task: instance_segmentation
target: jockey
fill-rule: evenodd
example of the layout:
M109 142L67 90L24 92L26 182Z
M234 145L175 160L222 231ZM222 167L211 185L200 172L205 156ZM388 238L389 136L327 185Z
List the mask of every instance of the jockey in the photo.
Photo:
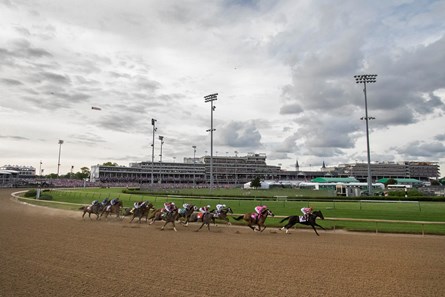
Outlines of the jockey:
M92 201L91 205L93 206L99 204L99 201L97 200L93 200L95 201Z
M301 208L301 210L302 214L303 212L303 217L306 222L309 218L309 215L312 214L313 209L310 207L305 207Z
M108 197L104 199L101 203L103 206L107 205L109 202L109 198Z
M216 207L216 215L219 215L222 211L222 210L226 208L226 205L224 204L217 204Z
M266 205L260 205L255 207L255 212L259 215L257 216L258 220L260 218L263 211L268 208Z
M173 202L166 202L165 204L164 202L164 207L165 211L169 212L170 213L176 210L177 209L175 203Z
M139 202L135 202L134 204L134 208L136 209L140 208L146 204L146 202L140 201Z
M111 200L110 203L112 206L118 203L119 202L119 198L115 198Z
M192 205L188 203L184 203L183 206L183 207L185 210L189 210L192 206Z
M204 206L200 208L199 209L200 212L204 214L202 215L209 213L210 207L212 206L208 205L206 206Z

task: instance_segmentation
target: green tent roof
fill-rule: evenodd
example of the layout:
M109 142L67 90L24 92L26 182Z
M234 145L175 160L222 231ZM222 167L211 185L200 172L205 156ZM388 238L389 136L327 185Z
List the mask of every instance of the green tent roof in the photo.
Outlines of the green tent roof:
M397 183L398 184L415 184L422 183L422 182L416 179L412 178L394 178L394 179ZM379 179L377 182L381 183L385 183L391 178L381 178L383 179Z
M341 183L341 182L345 183L354 182L358 182L358 180L352 177L342 178L334 178L322 177L319 177L312 179L311 182L328 183Z

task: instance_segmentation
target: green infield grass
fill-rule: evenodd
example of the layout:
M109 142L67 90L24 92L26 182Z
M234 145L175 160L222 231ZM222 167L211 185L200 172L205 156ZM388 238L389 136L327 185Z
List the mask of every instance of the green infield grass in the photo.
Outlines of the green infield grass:
M219 197L209 197L209 189L203 189L203 197L196 196L188 198L185 193L179 192L154 195L146 194L127 194L122 192L123 189L113 188L104 188L98 189L86 188L83 189L52 190L48 192L52 197L52 201L47 201L31 199L26 199L27 202L47 206L71 210L78 210L80 206L89 204L94 200L101 201L106 198L118 198L123 201L125 207L131 207L135 201L149 200L157 208L161 207L165 201L174 201L179 207L184 203L189 203L201 206L209 204L213 208L218 203L223 203L232 208L235 214L241 214L254 211L255 206L265 204L278 216L301 215L300 208L309 206L322 211L326 219L322 222L319 218L318 223L327 229L342 229L356 231L404 233L420 233L445 235L445 224L434 224L434 222L445 222L445 202L415 201L379 201L363 200L341 201L332 196L330 200L325 198L319 200L302 192L292 191L294 197L298 197L298 201L280 201L280 197L289 196L277 191L275 195L268 194L269 198L259 194L257 199L253 196L242 196L237 199L233 196L236 189L230 189L226 191L218 190ZM284 223L279 223L282 218L268 218L267 225L271 227L283 226ZM393 222L378 222L378 220L414 221L419 223ZM352 221L354 220L374 220L370 221ZM339 219L349 218L350 221ZM301 225L296 227L308 228ZM227 199L223 196L231 196ZM238 222L231 220L233 224ZM319 198L320 193L316 193ZM279 196L277 200L275 196Z

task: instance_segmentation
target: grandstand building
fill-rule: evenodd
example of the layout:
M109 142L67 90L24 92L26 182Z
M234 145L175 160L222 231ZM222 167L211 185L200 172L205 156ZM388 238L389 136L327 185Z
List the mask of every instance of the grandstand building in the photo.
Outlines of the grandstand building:
M278 166L266 165L266 154L250 153L245 156L213 156L213 162L212 166L214 183L216 186L233 185L242 185L258 177L267 180L294 181L296 180L307 181L317 177L348 177L352 176L361 181L367 181L367 163L344 164L334 167L326 167L324 163L319 171L300 171L297 165L295 172L283 170ZM153 182L157 184L194 184L204 186L210 182L210 155L197 158L184 158L184 163L168 162L146 162L132 163L128 166L113 166L95 165L91 167L90 182L127 182L150 183L153 175ZM426 181L439 178L439 166L437 162L407 162L395 163L388 162L384 163L371 163L372 180L375 181L382 178L415 178L422 181Z

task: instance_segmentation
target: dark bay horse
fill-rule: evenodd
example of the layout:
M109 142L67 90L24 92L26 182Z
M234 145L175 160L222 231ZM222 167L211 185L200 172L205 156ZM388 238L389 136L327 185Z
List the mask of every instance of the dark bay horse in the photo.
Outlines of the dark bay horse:
M96 204L85 206L80 207L80 208L78 209L83 211L82 219L84 219L85 214L87 213L89 214L89 218L91 219L91 215L92 213L96 215L96 220L99 220L100 216L100 212L103 210L104 206L100 203L96 203Z
M225 224L231 225L231 224L228 217L228 213L233 214L233 210L229 207L227 207L223 209L218 213L215 213L214 218L214 219L218 219L223 220L227 223Z
M145 217L145 221L148 222L148 218L150 209L154 208L152 203L147 201L144 203L143 203L141 207L137 208L126 208L124 214L124 216L127 216L132 215L132 218L129 223L132 223L135 218L137 217L138 219L138 223L141 223L141 219L144 217Z
M180 208L178 212L178 219L185 219L185 222L184 220L180 222L185 226L188 226L188 222L189 222L192 215L194 211L195 211L199 208L197 206L190 204L186 207L188 208Z
M201 226L195 231L198 232L205 224L207 227L208 231L210 231L210 223L215 223L215 220L214 213L210 212L206 213L203 213L202 216L202 222Z
M103 209L100 215L101 218L105 213L105 218L106 218L111 214L116 214L117 219L118 218L120 217L121 209L123 206L123 205L122 201L118 200L114 205L110 204L106 205Z
M267 218L269 215L273 217L274 215L270 209L266 208L262 210L261 215L258 219L256 212L247 213L238 217L233 218L238 221L242 219L248 223L248 225L252 230L257 231L263 232L266 228L265 222ZM259 229L254 228L255 224L258 228Z
M324 230L326 230L321 226L316 223L317 216L318 217L324 221L324 217L321 211L317 210L311 213L308 218L307 221L301 220L302 216L294 215L296 216L290 216L283 219L279 222L281 223L287 220L289 220L287 224L280 229L281 230L286 230L286 234L289 233L289 229L293 226L298 223L304 225L311 226L315 232L318 237L319 235L315 227L316 226Z

